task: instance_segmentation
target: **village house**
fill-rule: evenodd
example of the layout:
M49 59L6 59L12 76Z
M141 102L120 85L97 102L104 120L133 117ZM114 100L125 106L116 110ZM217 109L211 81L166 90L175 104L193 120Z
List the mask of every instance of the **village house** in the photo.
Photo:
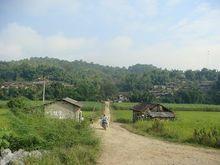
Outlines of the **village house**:
M130 109L133 110L133 122L134 122L138 120L150 119L155 118L171 119L175 118L175 116L174 112L173 112L167 108L160 104L153 104L141 103L137 105L136 105Z
M44 106L45 114L55 118L64 119L69 118L73 119L77 121L79 121L83 120L82 112L81 109L82 105L81 103L77 101L67 97L67 98L49 103L45 104Z
M120 92L118 96L112 101L120 103L123 102L128 102L129 101L128 94L127 92Z

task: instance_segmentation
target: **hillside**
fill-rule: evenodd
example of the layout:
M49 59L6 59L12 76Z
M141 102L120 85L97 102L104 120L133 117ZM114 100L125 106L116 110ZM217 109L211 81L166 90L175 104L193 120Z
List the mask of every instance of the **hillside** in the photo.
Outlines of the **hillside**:
M201 70L192 71L192 70L183 71L179 70L169 70L158 68L152 65L138 64L125 68L105 66L97 64L84 62L85 61L72 61L72 62L45 57L47 58L33 58L21 60L20 61L0 62L0 80L1 86L0 95L0 99L7 99L11 97L22 95L32 99L37 99L41 98L41 81L44 76L47 80L47 99L52 99L62 97L67 95L80 100L99 100L107 98L115 98L118 94L122 93L132 101L150 101L188 103L220 103L219 96L220 84L219 71L215 70L209 70L205 68Z

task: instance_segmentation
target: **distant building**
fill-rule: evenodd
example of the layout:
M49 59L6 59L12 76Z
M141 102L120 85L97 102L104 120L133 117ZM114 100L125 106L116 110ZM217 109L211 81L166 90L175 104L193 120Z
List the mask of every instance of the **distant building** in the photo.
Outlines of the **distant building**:
M167 108L160 104L153 104L141 103L137 105L136 105L130 109L133 110L133 121L148 119L157 118L171 119L175 118L175 116L174 112L173 112Z
M82 105L81 103L68 97L61 100L55 101L44 105L45 114L55 118L64 119L69 118L73 119L77 121L81 121L83 119L82 114L82 113L81 109Z
M129 94L126 92L120 92L122 93L118 95L114 100L114 102L118 102L119 103L124 102L128 102L129 100L127 96Z

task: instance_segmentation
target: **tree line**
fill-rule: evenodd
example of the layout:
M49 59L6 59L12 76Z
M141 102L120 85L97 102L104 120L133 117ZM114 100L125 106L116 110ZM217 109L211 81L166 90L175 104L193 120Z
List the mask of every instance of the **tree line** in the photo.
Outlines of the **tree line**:
M72 62L50 58L31 58L25 60L5 62L0 62L0 84L7 82L34 82L38 81L40 78L45 77L49 82L46 86L46 99L57 99L68 96L80 100L95 100L113 99L120 93L124 94L132 101L161 102L188 103L211 103L220 104L220 72L216 70L211 70L204 68L201 70L189 70L185 71L177 70L170 70L158 68L152 65L137 64L127 68L123 67L113 67L79 61L72 61ZM42 84L19 88L12 87L0 89L0 99L7 99L19 96L24 96L30 99L41 99L42 95ZM172 82L177 89L164 96L156 97L154 93L152 92L156 85L165 87ZM207 82L211 84L206 90L201 89L200 86L201 82Z

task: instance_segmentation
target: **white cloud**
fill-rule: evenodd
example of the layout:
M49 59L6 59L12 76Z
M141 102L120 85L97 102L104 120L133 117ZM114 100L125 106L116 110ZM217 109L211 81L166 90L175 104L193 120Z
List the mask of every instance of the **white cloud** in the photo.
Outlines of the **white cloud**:
M22 52L20 47L18 45L14 45L6 44L0 42L0 54L1 60L17 60L23 58Z
M206 67L216 69L220 69L220 44L212 45L214 44L200 43L180 46L180 47L171 42L163 42L158 44L146 45L135 49L131 47L123 50L115 48L110 49L106 48L100 51L101 52L97 52L92 56L88 57L89 61L95 61L99 63L107 65L120 66L127 66L132 65L137 63L148 64L152 64L161 67L171 69L200 69ZM208 57L207 50L211 50L210 51L211 56Z
M131 47L133 43L132 39L130 37L124 36L118 36L114 38L108 43L109 48L120 49L118 50L123 49L121 50L126 49L127 49Z
M181 39L188 39L186 40L195 39L199 39L205 37L208 39L220 35L220 20L219 22L220 14L220 10L212 8L207 4L200 4L195 10L195 15L197 12L197 17L195 18L188 17L184 18L178 22L175 26L171 28L175 35Z
M198 4L197 8L194 10L199 13L208 12L211 10L211 5L208 3L205 2Z
M18 59L25 58L33 56L45 56L61 58L65 58L70 60L75 59L81 58L76 54L83 49L89 49L93 46L96 41L95 39L85 38L68 38L60 34L52 36L45 37L41 35L31 28L19 25L14 23L8 25L6 29L2 30L0 33L0 52L1 60Z
M101 40L94 38L74 38L66 37L62 34L57 34L45 37L30 27L26 27L13 23L8 25L5 29L0 32L0 60L14 60L36 56L46 56L69 60L81 59L102 64L116 66L128 66L137 63L153 64L160 67L172 69L172 68L185 69L199 69L206 67L220 69L220 42L210 42L213 40L208 40L205 38L194 41L185 39L183 44L176 44L176 40L165 41L154 44L150 44L135 42L132 37L129 36L119 35L109 40ZM207 51L210 50L211 57L207 57Z

